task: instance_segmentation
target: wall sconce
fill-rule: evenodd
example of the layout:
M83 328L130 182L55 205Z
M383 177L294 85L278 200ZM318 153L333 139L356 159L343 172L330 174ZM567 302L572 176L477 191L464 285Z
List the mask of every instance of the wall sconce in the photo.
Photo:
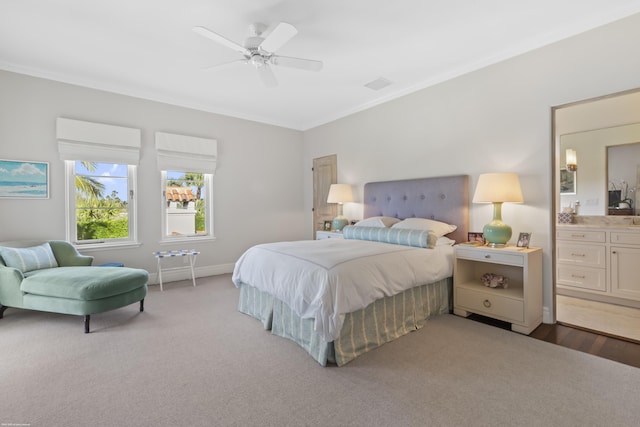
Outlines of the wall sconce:
M566 152L566 166L567 170L572 171L576 171L577 169L577 155L575 150L573 149L567 149Z
M353 197L351 185L345 184L333 184L330 186L327 203L338 203L338 216L333 219L333 229L340 232L348 223L348 219L343 214L343 202L353 202Z
M491 247L500 247L506 245L512 234L512 228L508 225L502 222L501 211L503 202L520 203L524 202L519 179L517 173L489 173L487 174L480 174L473 199L473 203L493 203L494 208L492 221L484 226L483 231L483 236Z

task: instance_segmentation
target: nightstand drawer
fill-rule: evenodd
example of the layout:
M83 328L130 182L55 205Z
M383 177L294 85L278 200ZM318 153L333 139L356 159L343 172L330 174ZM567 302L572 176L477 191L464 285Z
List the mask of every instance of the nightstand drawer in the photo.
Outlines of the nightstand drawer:
M483 292L461 287L456 289L456 293L454 299L456 305L478 314L485 314L491 317L497 317L508 321L519 322L524 322L524 302L521 300L505 297L498 295L494 292Z
M343 235L341 232L331 231L316 231L316 240L333 239L343 239Z
M456 252L457 258L462 259L476 260L484 262L520 266L524 266L524 257L522 254L505 252L500 252L500 250L485 250L473 248L465 248L457 247Z

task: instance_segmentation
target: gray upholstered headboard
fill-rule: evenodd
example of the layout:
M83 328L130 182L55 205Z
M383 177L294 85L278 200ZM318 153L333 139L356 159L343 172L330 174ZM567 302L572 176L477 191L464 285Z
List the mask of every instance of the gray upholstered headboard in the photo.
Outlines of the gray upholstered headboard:
M414 217L433 219L456 225L459 228L447 236L459 242L467 241L469 228L469 198L468 175L451 176L368 183L364 185L364 218L375 216L388 216L402 219Z

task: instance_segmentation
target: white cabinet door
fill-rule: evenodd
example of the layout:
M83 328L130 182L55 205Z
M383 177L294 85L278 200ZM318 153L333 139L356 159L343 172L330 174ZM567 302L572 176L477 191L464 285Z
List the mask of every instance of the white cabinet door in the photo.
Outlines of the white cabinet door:
M640 248L612 246L610 250L611 262L611 292L613 295L640 300Z

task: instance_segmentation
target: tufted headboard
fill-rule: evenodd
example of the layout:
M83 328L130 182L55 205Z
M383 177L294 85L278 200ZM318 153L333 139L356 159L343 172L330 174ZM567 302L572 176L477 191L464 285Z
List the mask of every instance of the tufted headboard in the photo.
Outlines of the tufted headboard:
M469 228L469 198L468 179L467 175L450 176L366 183L364 187L364 218L375 216L388 216L402 219L414 217L433 219L456 225L458 228L447 236L459 242L467 241Z

